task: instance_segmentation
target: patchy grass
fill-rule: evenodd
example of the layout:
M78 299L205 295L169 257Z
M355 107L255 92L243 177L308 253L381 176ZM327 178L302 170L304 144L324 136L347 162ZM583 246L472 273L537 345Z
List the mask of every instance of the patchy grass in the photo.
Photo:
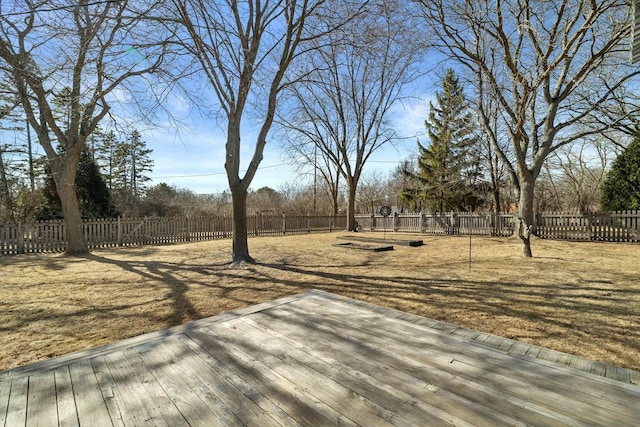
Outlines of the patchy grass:
M0 369L10 368L137 335L315 288L612 364L640 370L640 245L581 243L540 240L533 241L534 259L521 259L518 240L473 237L473 268L468 272L468 238L397 235L386 234L389 239L423 239L424 247L395 246L395 251L383 252L360 251L332 246L342 233L250 239L250 251L260 264L228 269L231 242L227 240L180 245L97 250L84 258L70 258L57 255L26 255L0 258ZM380 238L382 234L358 233Z

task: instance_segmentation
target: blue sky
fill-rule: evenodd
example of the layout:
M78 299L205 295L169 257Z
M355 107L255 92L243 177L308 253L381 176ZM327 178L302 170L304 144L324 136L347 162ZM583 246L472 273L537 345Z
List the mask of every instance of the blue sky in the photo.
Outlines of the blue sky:
M220 193L229 189L224 168L225 142L224 129L215 123L215 119L205 119L191 112L187 103L172 100L169 108L174 114L181 116L184 126L177 130L175 125L167 122L155 130L143 132L148 147L154 150L152 156L155 162L154 170L150 175L152 179L151 186L163 182L176 187L188 189L200 194ZM393 146L384 147L374 154L365 168L365 174L378 171L386 175L405 159L417 151L416 138L424 139L424 121L427 117L429 97L425 94L423 99L414 98L396 105L392 121L399 136L405 138ZM268 140L263 160L251 185L253 190L266 186L276 189L287 182L291 182L302 179L297 173L295 165L289 164L277 142ZM243 147L242 165L248 162L252 153L255 134L248 130L243 135Z

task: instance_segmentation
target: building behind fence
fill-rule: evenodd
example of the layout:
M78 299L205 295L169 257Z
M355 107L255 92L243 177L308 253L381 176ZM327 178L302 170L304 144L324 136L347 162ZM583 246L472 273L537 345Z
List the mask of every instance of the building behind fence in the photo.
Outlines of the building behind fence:
M228 238L232 237L232 220L228 217L139 218L89 219L83 221L84 237L90 249L107 247L179 243ZM477 213L451 213L399 215L385 217L377 215L356 215L359 226L363 231L407 232L436 235L456 235L511 236L516 232L518 218L513 214ZM541 238L619 242L640 242L640 211L618 211L620 212L542 213L536 215L536 235ZM27 253L62 252L66 249L65 228L64 221L40 221L28 224L0 224L0 255ZM265 215L248 216L248 235L253 236L297 234L345 230L347 217L315 216Z

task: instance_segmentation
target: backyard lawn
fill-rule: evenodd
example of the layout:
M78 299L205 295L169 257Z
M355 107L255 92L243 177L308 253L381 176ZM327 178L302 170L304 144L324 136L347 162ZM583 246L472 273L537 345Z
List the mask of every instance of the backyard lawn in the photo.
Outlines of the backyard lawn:
M260 264L230 269L231 240L225 240L169 246L152 246L98 250L81 259L52 255L0 256L0 370L92 347L315 288L619 366L640 370L640 245L534 240L532 259L522 259L517 239L473 237L472 268L468 270L469 238L386 234L387 239L422 239L426 245L420 247L398 246L387 252L362 251L332 246L347 232L280 237L250 238L250 253ZM358 237L383 237L382 233L358 233Z

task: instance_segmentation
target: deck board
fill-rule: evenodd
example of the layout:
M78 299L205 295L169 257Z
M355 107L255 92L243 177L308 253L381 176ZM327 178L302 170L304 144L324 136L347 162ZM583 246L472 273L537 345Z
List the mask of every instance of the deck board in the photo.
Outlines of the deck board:
M473 420L481 419L474 407L476 402L482 403L482 411L494 415L495 420L486 424L496 424L496 419L507 418L502 422L515 423L515 418L498 416L507 408L513 414L521 414L528 411L531 421L539 418L533 405L527 405L531 408L525 408L526 402L504 392L505 383L494 375L487 379L485 371L471 368L459 360L459 354L441 354L437 352L424 353L424 348L409 352L406 348L406 343L400 340L395 342L386 337L381 338L371 337L368 350L374 358L382 363L380 370L387 373L389 369L397 369L424 380L431 384L436 384L439 391L446 392L447 398L438 402L438 408L448 404L453 394L461 397L452 411L441 414L435 410L445 420L451 420L454 415L459 418L468 416ZM339 349L345 354L362 353L361 345L353 345L360 342L360 335L358 331L349 330L349 334L341 341L338 336L332 336L329 332L326 336L320 335L326 341L331 341L330 347L324 351ZM453 424L459 425L462 421L454 419ZM522 383L522 389L528 388L526 383ZM488 381L494 386L485 386ZM544 417L547 424L550 417ZM473 371L480 372L476 377ZM287 316L291 317L292 313L287 312ZM501 407L492 407L497 403ZM366 363L366 356L361 362ZM404 349L398 353L396 349ZM376 329L379 334L383 331ZM278 315L279 311L273 314Z
M490 373L495 374L508 373L508 381L514 381L520 379L524 380L529 385L533 384L549 393L559 390L561 392L572 392L573 388L568 387L575 378L583 375L581 371L574 372L559 368L553 378L544 377L540 371L548 369L550 365L542 361L510 357L505 353L496 352L491 347L487 348L480 347L471 342L457 342L459 339L428 328L422 328L417 324L403 322L390 318L383 318L373 326L380 340L379 345L395 341L400 346L406 349L408 355L415 351L418 357L427 356L422 363L435 363L439 360L441 364L460 362L477 367L483 375ZM592 384L589 389L577 391L602 400L603 404L607 404L607 399L614 400L619 397L606 385ZM339 304L332 309L329 305L324 305L323 315L327 319L340 320ZM309 311L311 301L305 301L298 304L304 311ZM566 355L560 352L568 360L574 356ZM362 335L358 335L356 339L360 339ZM290 309L287 313L294 312ZM612 406L612 410L618 409Z
M11 386L11 381L6 381L4 382L0 382L0 426L4 426L7 414L7 410L9 401Z
M75 402L69 369L67 366L54 369L56 399L58 418L58 425L62 427L78 427L79 425L77 414L75 408Z
M52 424L58 424L55 377L53 371L48 371L33 375L29 379L27 417L26 424L30 426L39 427L45 427Z
M11 382L10 395L7 408L7 413L5 421L5 426L22 426L26 425L27 398L28 396L28 377L13 379Z
M29 425L108 426L270 426L361 425L371 426L458 425L636 425L640 417L640 389L637 372L434 320L318 291L313 291L134 338L0 373L0 427Z

